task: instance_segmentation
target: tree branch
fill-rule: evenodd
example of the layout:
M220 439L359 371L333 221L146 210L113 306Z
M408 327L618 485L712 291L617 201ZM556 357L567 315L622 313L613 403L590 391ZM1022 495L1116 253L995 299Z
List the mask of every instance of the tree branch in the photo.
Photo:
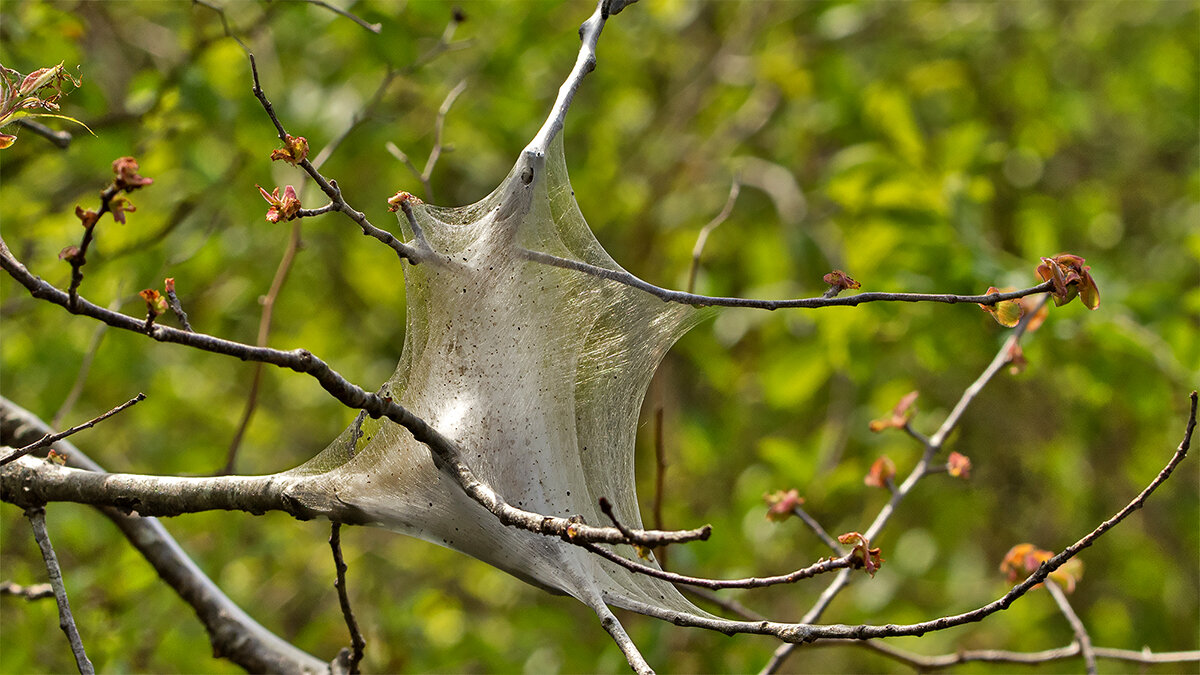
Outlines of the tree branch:
M12 254L0 238L0 266L34 296L115 327L146 335L157 341L180 344L206 351L270 364L310 375L334 398L350 408L365 410L372 418L385 417L407 429L415 439L429 447L434 463L448 474L473 499L494 514L503 524L576 543L636 544L647 547L707 539L712 527L678 531L634 530L632 540L613 527L593 527L575 519L539 514L514 507L472 473L458 444L391 399L357 387L305 349L285 351L256 347L204 334L154 324L148 331L142 320L100 307L79 297L76 307L70 309L67 294L30 273ZM343 523L360 524L366 521L362 513L334 496L304 493L308 503L301 505L289 491L298 487L270 477L229 477L234 483L224 484L221 479L158 477L124 475L118 482L114 477L88 487L86 503L129 507L131 501L138 503L137 510L144 515L169 515L206 510L245 510L256 514L268 510L281 510L303 519L324 516ZM83 498L60 484L65 478L57 474L45 487L56 491L46 493L43 501L79 501ZM22 471L33 481L38 471L25 464ZM15 489L13 475L4 475L4 483ZM208 499L217 499L214 506L205 505Z
M741 188L741 175L736 175L731 184L730 191L724 206L718 214L700 230L692 254L692 262L690 267L686 293L693 293L700 262L700 258L708 238L712 231L725 222L731 214Z
M312 179L331 201L333 209L343 213L360 226L364 235L372 236L392 248L400 258L416 264L424 258L424 254L401 242L392 234L371 224L366 215L350 206L345 200L337 183L324 177L309 160L305 159L297 163ZM249 54L253 80L253 92L275 127L280 141L286 145L289 135L278 118L271 103L267 98L261 86L255 57Z
M95 671L93 665L87 656L70 608L60 568L45 525L45 512L42 506L29 506L24 511L31 524L35 539L41 551L47 570L58 608L60 627L67 637L79 671L83 675L93 675Z
M1086 675L1097 675L1096 654L1089 635L1083 623L1072 607L1062 588L1052 579L1047 578L1043 584L1053 598L1060 611L1069 623L1075 636L1077 644L1084 659Z
M1011 351L1025 334L1038 311L1047 300L1047 296L1043 296L1034 309L1026 314L1005 340L987 367L966 390L932 438L927 439L907 423L904 430L925 447L922 457L877 515L863 536L870 540L877 538L899 505L921 479L930 473L932 461L962 417L967 407L1010 360ZM832 601L849 582L849 569L840 573L821 594L811 608L801 619L801 623L815 623ZM762 673L775 673L796 647L793 643L779 646L764 668Z
M966 650L950 654L928 656L899 649L878 639L849 643L871 650L922 672L942 670L970 662L1007 663L1027 665L1039 665L1054 661L1076 657L1082 653L1078 642L1059 648L1034 652L1019 652L1003 650ZM1155 653L1148 650L1138 651L1107 648L1095 648L1095 653L1098 658L1148 665L1194 662L1200 661L1200 651L1188 651ZM833 647L847 645L842 641L816 641L812 647Z
M791 583L836 570L853 568L855 564L850 555L821 561L787 574L767 577L755 577L723 580L688 576L666 571L639 563L596 545L582 543L582 547L590 552L613 562L633 572L665 580L677 584L682 584L715 590L722 589L739 589L758 588Z
M971 303L990 305L1031 295L1053 291L1053 282L1047 282L1028 288L1011 292L974 295L870 292L846 296L776 300L707 296L662 288L649 283L623 270L616 270L600 267L584 262L526 249L518 249L518 254L528 260L548 265L580 272L620 283L646 292L664 301L701 307L735 307L774 310L788 308L817 308L835 306L856 306L870 302L934 302L948 304Z
M55 130L34 120L26 118L16 119L16 124L23 127L29 131L46 139L59 149L67 149L70 145L73 138L72 134L63 130Z
M1190 412L1183 439L1170 460L1153 480L1127 505L1092 531L1042 564L1023 581L992 602L970 611L913 624L856 625L796 623L792 624L767 621L737 621L705 617L649 605L626 597L609 594L605 598L610 604L679 625L703 628L730 635L739 633L769 635L793 644L806 643L824 639L841 640L863 640L886 637L917 636L979 621L1006 608L1047 579L1049 575L1093 543L1143 505L1148 498L1171 474L1186 457L1196 424L1197 393L1192 391Z
M343 649L348 673L352 675L359 673L359 665L362 660L366 643L360 631L350 602L346 584L345 575L347 568L342 555L340 534L341 524L336 522L331 525L331 534L329 540L335 566L336 579L334 584L338 594L339 604L351 638L351 650Z
M632 3L625 0L599 0L594 12L581 26L579 30L581 45L576 62L571 72L560 88L555 102L544 124L522 153L527 156L544 157L552 141L563 128L566 115L584 77L594 69L596 64L596 47L605 23L610 15L618 13L627 5Z
M0 467L42 448L48 447L53 444L83 430L88 429L145 399L146 395L140 392L137 396L99 416L81 424L59 433L48 433L38 440L19 449L15 450L0 458Z
M98 507L101 513L111 520L173 590L191 606L209 634L215 655L226 658L251 672L324 673L329 665L309 655L275 635L256 622L228 598L192 561L157 519L125 515L113 507ZM0 444L26 443L50 431L38 417L0 396ZM59 441L56 445L72 467L102 473L103 469L68 441Z
M21 597L28 601L31 601L54 597L55 594L52 585L48 583L36 584L28 586L22 586L11 581L6 580L0 583L0 596L4 596L8 595Z

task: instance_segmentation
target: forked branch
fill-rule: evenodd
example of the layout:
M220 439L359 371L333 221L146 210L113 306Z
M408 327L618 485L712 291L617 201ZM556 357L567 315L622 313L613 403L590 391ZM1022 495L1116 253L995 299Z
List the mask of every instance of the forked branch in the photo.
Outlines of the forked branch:
M1197 392L1191 392L1190 411L1183 439L1171 458L1155 478L1127 505L1086 535L1043 563L1023 581L992 602L970 611L913 624L855 625L797 623L793 624L764 621L736 621L709 618L653 606L621 596L606 596L607 601L617 606L679 625L704 628L731 635L741 633L773 636L788 643L801 644L823 639L842 640L865 640L874 638L915 636L976 622L1005 609L1047 579L1050 574L1064 565L1143 505L1146 501L1170 476L1175 469L1187 456L1196 424Z

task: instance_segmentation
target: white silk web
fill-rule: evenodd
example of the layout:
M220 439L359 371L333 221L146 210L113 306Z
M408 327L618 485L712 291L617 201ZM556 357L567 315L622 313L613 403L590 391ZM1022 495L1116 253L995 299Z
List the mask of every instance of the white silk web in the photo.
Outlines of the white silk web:
M545 155L527 152L497 189L479 203L461 208L414 207L420 233L404 232L411 241L424 237L437 256L418 265L405 264L407 326L401 361L382 391L458 444L474 474L518 508L553 516L582 515L589 524L608 524L596 504L605 496L624 525L642 527L635 490L633 453L638 413L652 374L668 348L698 319L697 309L664 301L618 282L524 259L522 248L614 270L620 269L597 241L581 215L567 176L561 140L554 140ZM360 418L316 458L296 470L382 526L459 550L551 591L570 594L592 607L626 598L679 611L703 614L664 581L636 574L563 541L503 525L436 467L429 450L395 422Z

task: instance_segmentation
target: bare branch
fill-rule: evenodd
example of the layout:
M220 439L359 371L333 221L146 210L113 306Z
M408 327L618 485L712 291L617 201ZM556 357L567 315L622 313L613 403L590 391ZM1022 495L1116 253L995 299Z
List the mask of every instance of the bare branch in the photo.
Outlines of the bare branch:
M44 508L40 506L30 506L24 511L31 524L35 538L41 551L48 573L49 578L58 607L60 627L67 637L79 671L83 675L91 675L95 672L94 667L85 652L84 647L71 612L60 568L46 529Z
M761 621L766 620L766 617L750 609L735 600L723 597L712 591L703 588L684 586L679 589L686 594L710 603L732 614L747 620Z
M307 3L324 8L351 20L355 23L372 33L379 34L382 27L380 23L368 23L359 17L345 10L330 4L322 0L303 0Z
M712 589L757 588L792 583L824 573L840 569L855 567L855 560L850 556L842 556L835 559L821 560L814 564L788 574L769 577L756 577L727 580L721 580L680 575L636 562L593 544L581 543L581 546L590 552L613 562L633 572L669 581L673 583ZM635 539L633 532L619 522L614 513L610 502L602 497L599 502L600 509L612 522L614 526L631 541Z
M639 675L654 675L654 671L645 660L636 646L616 617L602 602L596 602L593 609L601 620L601 624L625 656L630 667Z
M256 622L228 598L196 565L180 547L157 519L127 515L112 507L98 507L99 511L116 525L128 540L154 568L167 585L192 607L209 634L214 652L251 672L277 672L322 673L329 669L326 663L307 654L272 633ZM29 442L49 432L49 428L37 417L0 396L0 443L13 444ZM59 441L56 445L66 457L68 466L102 473L103 469L68 441Z
M793 508L792 513L808 526L811 531L827 546L838 556L843 555L843 548L836 539L827 532L814 517L809 514L801 507L797 505Z
M193 5L198 5L206 8L214 12L219 16L225 35L234 40L247 55L251 55L248 47L235 33L231 28L229 24L223 8L216 6L205 0L192 0Z
M949 435L957 425L966 409L984 388L1011 360L1011 350L1019 341L1030 323L1048 300L1049 296L1043 296L1013 330L993 359L981 374L965 391L947 418L926 444L934 453L941 449Z
M788 643L799 644L825 639L842 640L863 640L885 637L916 636L979 621L1006 608L1047 579L1049 575L1093 543L1143 505L1148 498L1171 474L1186 457L1196 424L1197 393L1192 391L1190 412L1183 440L1169 461L1154 479L1127 505L1092 531L1045 562L1024 580L999 598L974 610L914 624L856 625L796 623L792 624L763 621L736 621L704 617L654 606L622 596L608 594L605 600L616 606L680 625L704 628L727 634L743 633L774 636ZM783 662L774 658L766 671L773 665L777 667Z
M1062 588L1052 579L1047 578L1044 583L1045 589L1050 593L1059 609L1070 625L1075 636L1085 663L1086 675L1096 675L1097 669L1095 650L1086 628L1072 607Z
M585 262L563 258L542 252L520 249L517 253L529 260L610 280L644 291L664 301L701 307L714 306L751 308L773 310L788 308L816 308L836 306L856 306L870 302L934 302L948 304L971 303L991 305L999 302L1052 291L1053 283L1047 282L1028 288L1011 292L973 295L868 292L847 296L773 300L707 296L661 288L645 281L625 271L599 267Z
M298 221L293 223L289 236L288 242L269 289L262 301L262 309L256 343L257 347L266 347L269 339L275 303L287 278L301 245L301 225ZM226 459L219 474L225 475L235 473L236 458L244 435L250 424L257 406L258 395L263 375L263 362L255 362L246 402L240 422L228 449Z
M21 597L28 601L38 600L48 598L55 597L54 589L50 583L35 584L28 586L23 586L6 580L0 583L0 596L12 596Z
M926 656L897 648L879 639L848 643L874 651L922 672L942 670L970 662L1007 663L1026 665L1038 665L1079 656L1082 650L1078 642L1059 648L1032 652L1019 652L1003 650L965 650L950 654ZM1095 648L1095 653L1098 658L1148 665L1193 662L1200 662L1200 651L1163 652L1155 653L1148 650L1139 651L1105 648ZM845 641L816 641L811 647L835 647L847 645Z
M741 186L741 176L736 174L731 184L729 195L721 211L708 223L700 230L692 254L692 259L686 291L688 293L693 293L700 262L701 255L711 232L726 221L732 212L733 207L739 194Z
M55 130L34 120L27 118L16 119L16 123L29 131L46 139L55 146L61 149L67 149L70 145L73 138L72 134L64 130Z
M925 446L922 457L899 487L892 491L892 496L876 516L864 535L869 539L875 539L879 535L901 502L922 478L932 472L931 466L934 458L970 403L974 400L982 389L1009 361L1011 350L1025 334L1031 321L1037 313L1036 309L1026 314L1005 340L988 366L964 392L950 414L932 439L926 439L909 424L905 424L905 431ZM850 581L848 569L839 574L822 593L807 613L801 619L801 623L815 623L832 601ZM775 673L796 647L792 643L777 648L762 673ZM1046 300L1044 296L1037 304L1038 310Z
M627 2L612 3L608 0L599 0L595 11L581 26L579 30L581 45L576 62L569 76L560 87L558 95L550 113L543 125L522 153L527 156L544 157L552 141L563 127L566 115L584 77L596 67L596 46L605 23L610 15L610 4L618 5L612 13L619 12Z
M334 522L331 527L331 534L329 540L334 560L336 576L335 587L338 593L340 607L351 638L351 649L346 658L347 671L351 675L355 675L359 672L359 665L362 660L366 643L360 631L351 606L346 585L345 575L347 568L342 555L340 534L341 528L341 523Z
M169 306L172 311L176 316L184 330L190 332L194 332L189 322L187 314L184 310L175 290L175 285L173 277L165 280L165 289Z
M723 580L687 576L669 572L633 561L601 547L591 544L580 544L588 551L613 562L633 572L665 580L677 584L682 584L715 590L720 589L739 589L758 588L791 583L840 569L848 569L855 566L854 560L849 556L819 561L809 566L784 575Z
M52 434L48 433L40 439L21 448L12 451L0 459L0 466L3 466L39 449L47 447L80 431L88 429L138 403L147 397L142 393L140 393L132 399L88 421L62 432Z

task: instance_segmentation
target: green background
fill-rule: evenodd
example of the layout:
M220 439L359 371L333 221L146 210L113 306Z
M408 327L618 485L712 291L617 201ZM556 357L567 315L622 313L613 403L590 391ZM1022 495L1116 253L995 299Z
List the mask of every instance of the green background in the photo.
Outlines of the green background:
M747 181L730 219L710 237L696 289L703 293L777 298L821 294L823 273L841 267L871 290L977 293L992 285L1030 286L1040 257L1067 251L1087 258L1102 294L1097 313L1074 303L1056 310L1027 344L1028 370L998 378L974 403L949 445L974 461L969 482L936 475L918 486L877 542L888 562L873 580L861 574L824 615L829 622L913 622L977 607L1007 590L997 565L1010 546L1027 541L1057 551L1121 508L1158 472L1181 437L1188 393L1200 379L1200 174L1197 170L1199 16L1194 2L953 3L677 2L645 0L610 21L564 133L577 198L602 244L631 272L666 287L684 286L697 231L722 208L735 172ZM129 225L102 221L82 289L88 299L141 315L137 291L172 277L197 330L253 343L261 307L291 227L268 224L255 185L304 184L301 171L266 159L278 141L252 94L246 57L211 10L184 2L4 2L0 7L0 62L23 73L62 61L85 77L62 108L93 128L63 152L27 132L0 156L0 227L7 245L37 274L65 288L70 269L55 256L81 236L74 205L95 207L116 156L135 155L155 185L135 193ZM669 551L673 570L718 577L787 572L828 553L799 522L766 522L763 492L796 487L830 533L864 529L887 498L861 479L881 453L908 471L920 450L900 433L872 435L866 427L911 389L921 390L915 427L930 434L995 352L1007 332L974 306L880 304L813 311L726 311L690 332L668 356L649 393L638 450L640 496L648 519L653 483L652 408L665 408L667 526L714 525L712 540ZM589 3L468 3L452 49L414 70L450 21L449 4L356 2L353 11L383 28L379 36L310 4L226 2L228 21L257 54L264 85L286 127L319 150L346 128L390 68L405 69L323 169L378 226L394 226L384 201L400 188L423 194L418 180L384 148L389 140L423 166L441 100L463 78L468 84L446 119L447 152L432 175L436 204L469 204L491 191L538 127L577 51L576 27L592 11ZM350 589L367 639L367 671L626 672L624 660L585 606L541 592L456 553L374 528L344 531ZM218 471L241 416L251 365L109 330L65 426L87 419L144 390L150 399L75 441L108 470L191 475ZM1195 650L1200 612L1200 464L1190 459L1142 510L1084 554L1085 576L1071 600L1099 646ZM201 624L103 518L84 507L51 504L47 515L85 645L100 671L237 672L212 654ZM271 346L310 349L354 382L373 389L391 374L403 340L404 284L393 253L338 216L302 221L304 247L277 304ZM167 523L204 570L256 619L311 653L330 659L348 642L335 597L326 523L212 512ZM0 383L4 395L49 420L62 405L98 326L32 299L7 277L0 281ZM245 474L284 470L313 456L353 418L309 378L271 368L236 467ZM664 672L756 671L776 646L770 639L712 634L622 615L649 662ZM1042 649L1069 644L1071 630L1041 590L981 624L893 643L925 654L977 648ZM51 601L29 602L0 598L2 672L73 670ZM0 507L0 576L27 585L46 575L19 509ZM826 584L821 580L728 595L773 618L798 620ZM856 647L836 647L802 650L786 670L892 672L905 668ZM325 203L308 187L305 206Z

